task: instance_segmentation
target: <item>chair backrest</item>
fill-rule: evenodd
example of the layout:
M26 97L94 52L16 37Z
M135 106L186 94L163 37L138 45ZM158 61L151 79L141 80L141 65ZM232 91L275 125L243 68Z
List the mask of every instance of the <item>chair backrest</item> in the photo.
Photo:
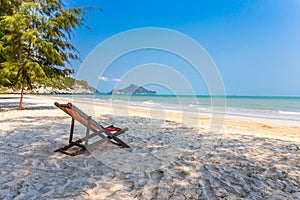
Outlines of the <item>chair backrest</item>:
M69 115L73 118L80 122L83 125L87 127L88 123L88 120L89 116L77 107L71 103L64 104L60 104L57 102L53 103L59 108ZM107 132L104 127L97 123L95 120L91 119L90 120L90 129L97 132L101 131L103 132Z

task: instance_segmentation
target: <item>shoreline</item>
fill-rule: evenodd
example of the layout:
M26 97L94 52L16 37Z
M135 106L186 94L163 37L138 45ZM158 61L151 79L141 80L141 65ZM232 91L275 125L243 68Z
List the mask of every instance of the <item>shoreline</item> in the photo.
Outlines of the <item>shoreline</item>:
M68 99L73 100L73 96L76 101L83 102L88 102L92 104L102 105L103 106L113 104L124 107L133 107L141 109L155 109L155 106L160 108L169 112L183 112L187 113L194 114L200 113L204 115L209 115L212 113L216 115L224 113L230 117L243 117L256 120L257 119L276 120L276 124L280 123L291 122L295 122L296 127L300 121L300 112L296 111L286 111L273 108L250 108L234 107L218 108L214 111L212 107L208 107L205 104L204 107L199 106L194 109L189 106L185 106L181 107L181 105L173 107L171 106L175 104L169 104L164 102L160 103L157 102L153 103L148 103L143 101L137 100L132 104L128 104L126 100L130 99L120 99L116 98L115 101L118 103L114 103L111 99L112 98L111 94L102 94L99 96L109 98L110 102L105 99L97 99L93 98L89 99L85 98L86 96L99 97L94 94L51 94L25 94L32 97L39 97L52 98L62 100ZM259 96L229 96L225 98L234 98L232 99L241 98L241 99L248 98L257 98L270 99L274 98L287 99L300 99L300 97L272 96L273 97ZM151 95L148 97L165 96L169 97L171 95L157 95L153 96ZM146 97L149 95L132 95L138 97ZM116 95L125 98L129 95ZM178 97L189 97L189 95L181 95ZM17 95L15 94L4 94L7 95ZM210 96L202 96L208 98ZM269 113L264 111L271 111ZM171 97L176 97L175 95Z
M112 104L108 104L100 102L91 102L87 100L79 99L70 99L63 97L36 95L25 95L24 97L37 101L42 100L46 102L47 106L55 106L53 105L55 101L64 102L72 102L90 115L98 117L102 114L106 114L118 116L122 116L150 118L161 120L166 120L184 124L188 127L196 128L210 132L216 131L222 134L231 133L249 135L253 135L259 137L264 137L292 141L300 143L300 123L296 121L285 120L265 118L240 115L229 115L226 113L222 115L215 114L213 120L211 114L202 112L200 111L195 113L189 112L183 112L176 110L160 110L147 107L129 105L131 106ZM0 97L5 96L16 98L19 98L19 95L0 95ZM101 113L95 113L96 110L101 110Z
M221 132L209 131L208 125L210 120L208 116L198 116L190 120L201 120L198 127L190 126L188 121L183 121L177 113L167 112L161 117L159 112L133 108L116 107L115 116L112 108L108 105L91 105L86 102L75 102L73 103L103 125L113 124L130 130L119 137L132 148L123 149L109 143L98 146L95 151L73 157L52 151L67 144L71 121L69 116L53 105L56 100L61 103L69 101L56 98L47 98L24 96L24 110L20 111L15 109L18 104L19 96L0 96L0 106L8 109L0 111L0 147L0 199L140 199L191 199L196 197L200 199L242 199L300 199L300 156L299 127L269 125L261 121L255 123L243 121L239 118L230 119L226 118L224 126ZM86 129L76 121L75 126L75 137L84 136Z
M169 104L164 102L160 103L156 102L152 103L148 103L143 101L134 101L134 104L127 104L127 101L117 98L113 101L117 101L116 105L123 106L127 106L145 109L150 109L155 108L155 106L161 107L163 109L172 112L184 112L193 114L198 113L205 114L209 114L213 113L217 115L218 114L222 114L223 110L227 116L238 117L242 117L258 119L260 118L265 119L275 120L282 121L291 121L300 122L300 112L296 111L286 111L278 110L274 108L270 109L271 108L250 108L232 107L228 107L224 109L218 107L216 110L212 110L211 107L207 107L205 104L204 107L199 106L195 108L197 110L190 109L191 107L187 108L186 105L182 107L179 104L179 107L170 107L175 104ZM104 105L110 104L114 102L104 102L104 99L90 99L83 98L85 97L80 98L81 95L75 94L74 99L78 101L83 101L95 104ZM46 97L55 98L68 99L72 99L72 95L66 95L50 96L45 95ZM300 97L277 97L275 98L288 99L295 99L295 98L300 100ZM238 96L229 96L229 98L248 98L248 97ZM147 95L132 95L138 97L147 97ZM108 95L103 96L111 99L114 96ZM179 98L183 97L189 97L189 95L179 95ZM274 113L266 113L262 111L274 111ZM84 95L85 96L89 96L98 97L97 95ZM116 95L122 97L129 97L125 95ZM209 96L204 96L205 98L209 98ZM160 95L165 96L169 97L169 95ZM157 96L149 96L150 98ZM267 99L271 99L274 97L270 97ZM258 98L254 95L253 98ZM263 98L268 98L266 97L260 97ZM176 97L175 95L171 97ZM124 100L129 100L128 98ZM251 96L249 98L253 97Z
M33 97L38 99L40 98L48 100L53 98L53 102L58 101L66 102L73 101L77 105L83 108L92 115L96 115L93 110L102 109L105 114L113 114L117 116L134 116L150 118L173 121L184 124L189 127L200 128L209 131L216 127L210 127L212 120L211 114L199 111L198 113L184 112L173 110L161 110L135 106L115 105L107 104L100 102L92 102L85 100L69 99L58 97L51 97L47 96L43 97L34 95ZM300 123L297 121L274 119L248 116L228 115L225 112L221 119L215 119L215 121L222 123L222 131L220 127L216 128L223 133L233 133L249 135L254 135L260 137L264 137L300 142ZM216 114L215 117L217 118L221 115Z

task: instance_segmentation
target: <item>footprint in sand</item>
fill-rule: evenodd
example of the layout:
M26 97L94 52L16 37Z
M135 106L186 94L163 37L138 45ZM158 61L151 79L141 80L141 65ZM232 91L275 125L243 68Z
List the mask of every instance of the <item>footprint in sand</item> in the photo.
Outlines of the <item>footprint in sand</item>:
M151 172L151 175L150 173L153 182L155 183L159 183L163 176L164 176L164 172L161 170L157 170L153 172Z
M159 191L159 184L164 175L164 172L161 170L157 170L150 172L150 178L146 185L143 187L143 191L142 193L145 198L146 196L146 199L158 199Z

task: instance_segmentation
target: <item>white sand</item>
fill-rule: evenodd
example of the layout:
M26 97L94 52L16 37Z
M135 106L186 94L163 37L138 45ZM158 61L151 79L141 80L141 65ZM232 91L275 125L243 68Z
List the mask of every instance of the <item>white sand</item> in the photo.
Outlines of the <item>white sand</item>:
M140 108L120 109L119 115L112 115L112 109L107 105L98 105L92 108L85 103L79 104L82 109L93 115L96 120L106 125L114 124L122 128L126 127L130 130L119 138L130 145L131 149L121 149L108 143L101 146L90 154L84 154L73 157L52 151L67 144L71 120L65 113L53 106L55 99L40 97L26 97L23 104L27 109L20 111L14 110L18 105L18 96L12 95L0 95L0 101L0 154L0 199L222 199L300 199L300 127L296 124L279 124L275 122L259 119L253 120L234 117L227 117L221 133L215 132L208 132L208 128L210 119L203 115L194 120L202 119L198 127L192 127L187 123L182 125L181 119L176 113L168 112L161 115ZM85 131L84 127L76 123L75 133L83 135Z

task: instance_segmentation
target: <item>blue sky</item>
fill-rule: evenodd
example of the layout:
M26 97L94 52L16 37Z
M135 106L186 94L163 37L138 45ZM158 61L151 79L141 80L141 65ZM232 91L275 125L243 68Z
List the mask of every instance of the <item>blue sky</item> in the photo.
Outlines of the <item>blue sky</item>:
M300 96L300 0L259 0L255 1L227 0L196 0L176 1L166 0L162 1L154 0L150 1L140 0L125 1L105 0L94 1L88 0L77 0L71 5L95 6L104 10L102 12L96 9L87 11L89 16L87 23L91 30L83 29L76 31L73 42L79 51L83 60L99 44L114 35L130 29L146 27L161 27L178 31L190 37L199 43L208 53L216 64L221 74L227 95ZM181 59L167 52L149 49L130 53L113 62L102 76L107 78L101 78L98 87L101 91L108 91L112 89L122 75L136 66L153 62L167 65L175 69L187 79L197 94L207 94L208 90L201 76L195 76L193 67ZM167 93L168 89L150 85L149 89L155 89L162 93ZM75 69L79 69L81 63L74 63Z

